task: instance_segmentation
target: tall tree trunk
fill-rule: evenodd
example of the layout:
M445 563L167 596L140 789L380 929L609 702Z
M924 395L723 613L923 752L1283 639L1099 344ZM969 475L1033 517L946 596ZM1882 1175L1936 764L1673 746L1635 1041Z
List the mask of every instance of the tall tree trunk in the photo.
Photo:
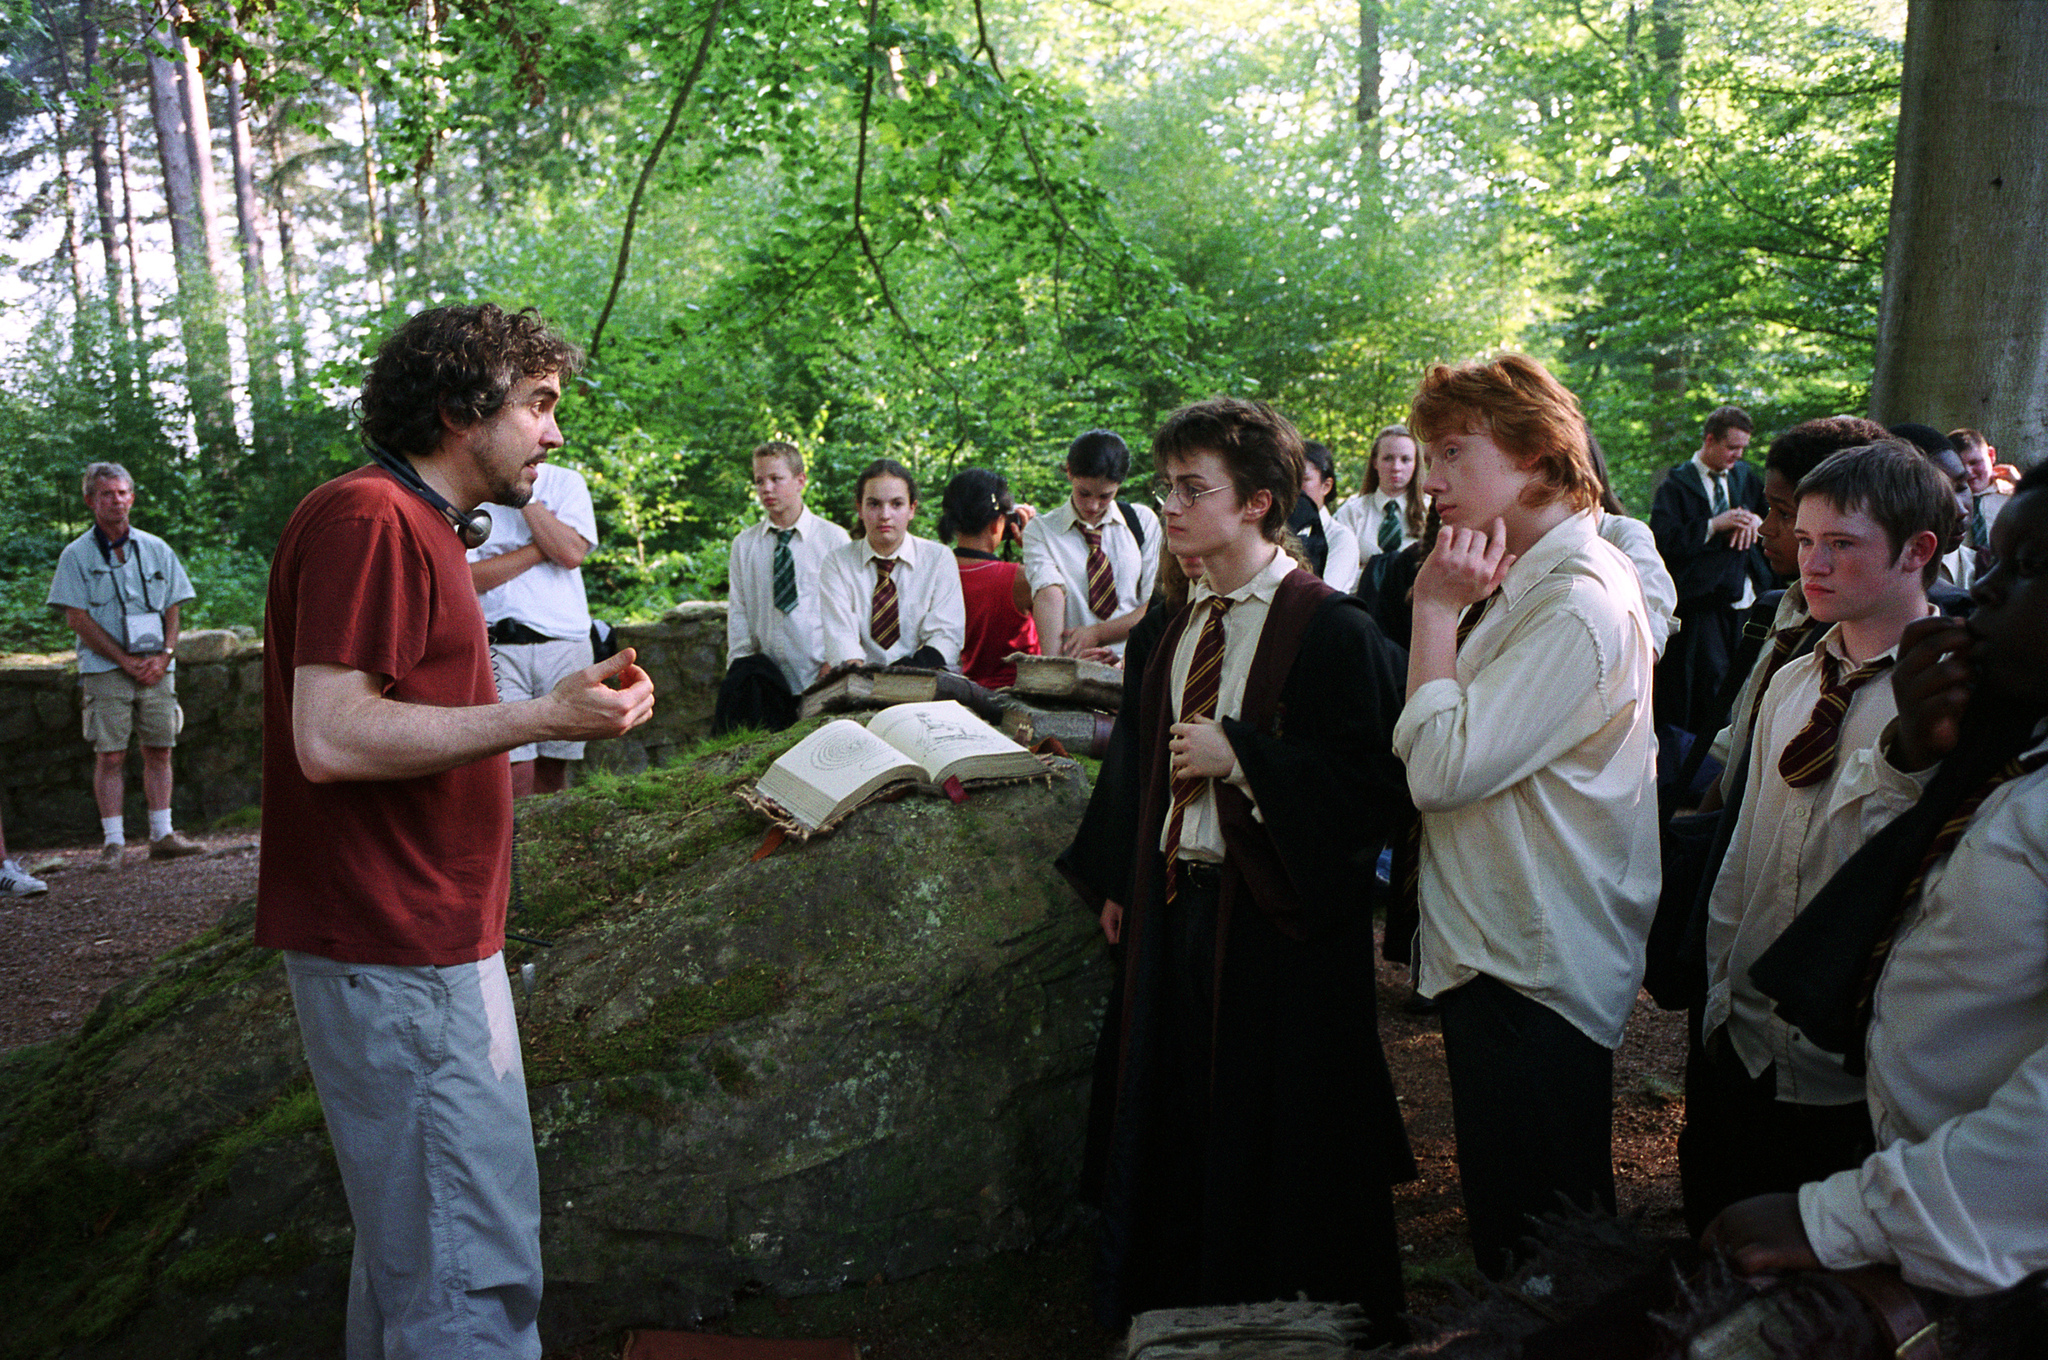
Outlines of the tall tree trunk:
M1651 79L1649 83L1651 136L1661 151L1683 135L1682 101L1684 42L1684 0L1652 0L1649 7ZM1675 334L1661 337L1649 357L1651 393L1650 432L1653 444L1662 448L1685 438L1690 431L1691 414L1679 411L1690 381L1686 364L1689 336ZM1676 175L1659 167L1654 191L1658 196L1679 199L1685 188Z
M1875 420L1979 428L2002 452L2032 463L2048 456L2048 275L2039 250L2048 233L2048 29L2036 0L1910 0L1893 192L1870 411Z
M42 21L52 40L58 75L58 98L47 101L51 116L58 162L60 201L63 210L65 249L72 288L75 323L83 323L88 309L82 263L83 249L69 158L72 127L66 120L66 103L76 105L77 92L70 70L68 35L57 21L57 17L45 4Z
M123 395L133 395L132 353L123 294L123 266L117 238L113 177L106 127L105 96L95 89L100 31L92 0L80 0L82 62L81 83L89 98L87 109L88 152L93 171L99 244L103 258L110 341L118 388Z
M188 46L167 21L160 20L150 35L148 58L152 108L172 230L189 395L199 446L209 472L222 479L229 475L240 454L231 405L231 368L217 272L217 234L206 219L200 185L212 178L201 170L210 142L195 136L191 108L196 101L203 113L203 97L195 101L183 78Z
M279 242L280 277L283 284L286 332L285 347L289 351L294 391L304 391L307 381L302 305L294 247L295 220L291 205L291 192L280 157L277 120L273 119L266 129L271 161L274 168L273 195Z
M243 92L244 66L238 57L227 68L226 79L229 136L241 256L245 328L248 360L251 433L264 470L276 467L275 457L284 453L278 422L283 406L275 326L268 289L255 180L254 155Z
M375 130L366 72L359 68L357 95L361 129L365 203L370 266L368 271L374 287L373 301L380 311L388 306L389 300L384 272L385 257L383 219L375 141Z
M125 96L116 105L115 116L117 164L122 196L123 239L130 293L131 342L140 348L144 321L138 253L138 233L130 171L131 162Z
M1363 158L1368 170L1376 168L1380 158L1380 84L1382 76L1382 55L1380 35L1380 0L1359 0L1359 86L1355 112Z

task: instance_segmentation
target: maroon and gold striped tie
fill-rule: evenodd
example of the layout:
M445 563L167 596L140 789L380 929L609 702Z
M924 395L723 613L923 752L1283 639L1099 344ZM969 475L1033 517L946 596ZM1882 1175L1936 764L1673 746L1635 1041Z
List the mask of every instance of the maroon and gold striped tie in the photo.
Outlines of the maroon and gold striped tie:
M892 579L893 567L898 564L895 559L875 558L873 562L876 572L876 581L871 601L870 620L870 635L877 646L885 650L896 645L900 638L900 629L897 588Z
M1785 747L1778 765L1780 774L1792 788L1810 788L1825 779L1835 767L1841 725L1855 691L1890 668L1895 658L1889 654L1862 665L1842 676L1839 661L1831 652L1819 652L1823 672L1821 693L1807 722Z
M1089 608L1100 620L1115 618L1117 601L1115 582L1109 561L1102 546L1103 530L1076 522L1076 526L1087 541L1087 554L1085 563L1087 582L1087 600Z
M1215 716L1220 692L1221 671L1225 642L1223 620L1234 601L1220 596L1210 597L1211 608L1198 637L1182 691L1179 722L1187 722L1197 718ZM1173 800L1168 822L1165 852L1167 871L1166 901L1173 902L1178 888L1177 860L1185 813L1208 783L1206 778L1189 776L1172 779Z

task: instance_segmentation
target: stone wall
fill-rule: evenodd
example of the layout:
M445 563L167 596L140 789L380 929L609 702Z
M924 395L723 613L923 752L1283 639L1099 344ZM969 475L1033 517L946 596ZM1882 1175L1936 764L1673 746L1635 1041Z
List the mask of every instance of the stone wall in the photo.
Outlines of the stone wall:
M98 816L91 789L92 755L84 740L75 662L70 654L12 657L0 663L0 817L10 850L95 841ZM180 827L195 828L257 801L260 791L263 644L251 636L221 630L186 633L180 642L177 686L186 721L174 758L174 809ZM593 744L587 754L589 765L632 772L665 762L669 751L706 733L724 665L725 604L695 601L677 606L657 621L619 625L620 644L636 647L658 690L655 717L621 742ZM126 811L131 838L146 833L139 753L130 748Z

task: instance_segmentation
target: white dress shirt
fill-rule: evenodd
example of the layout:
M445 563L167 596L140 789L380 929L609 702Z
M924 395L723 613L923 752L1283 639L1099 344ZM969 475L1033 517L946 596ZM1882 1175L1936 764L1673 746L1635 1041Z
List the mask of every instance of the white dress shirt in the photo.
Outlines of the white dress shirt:
M2048 768L1998 787L1984 802L1951 855L1931 868L1920 898L1902 923L1877 989L1867 1042L1868 1094L1878 1151L1857 1168L1801 1187L1799 1210L1818 1258L1829 1268L1896 1262L1909 1284L1975 1296L2009 1287L2048 1265ZM1895 782L1901 792L1918 784L1881 762L1860 773L1874 783Z
M1384 514L1384 507L1390 503L1396 506L1397 519L1402 528L1401 549L1419 540L1408 533L1405 515L1405 503L1401 496L1389 497L1382 489L1349 497L1335 512L1336 519L1352 530L1356 538L1361 566L1379 553L1378 533Z
M1327 544L1325 567L1320 576L1324 582L1343 592L1353 592L1357 586L1361 564L1359 540L1352 530L1338 521L1328 509L1319 509L1319 516Z
M1456 677L1430 681L1413 692L1394 728L1393 749L1403 758L1422 827L1418 991L1432 997L1484 973L1547 1006L1599 1044L1617 1048L1644 969L1644 944L1661 882L1649 633L1642 592L1628 558L1600 537L1591 511L1558 523L1515 563L1458 656Z
M878 574L872 563L880 556L863 536L829 554L822 569L825 660L832 665L859 658L873 664L896 663L927 644L939 652L946 667L957 670L965 636L966 614L959 572L951 550L932 540L906 535L896 554L892 578L898 594L899 639L891 648L881 648L870 633L872 598Z
M479 597L486 622L512 619L552 638L575 640L588 636L591 624L580 568L565 568L545 559ZM539 466L532 497L593 548L599 541L591 494L580 472L548 461ZM480 507L492 517L492 535L482 546L467 553L471 563L509 552L533 542L532 528L519 508L488 502Z
M1234 602L1223 618L1224 644L1215 717L1219 719L1240 717L1244 691L1266 620L1279 585L1297 568L1292 558L1275 548L1271 561L1242 586L1224 596ZM1179 858L1221 863L1226 854L1214 789L1214 780L1209 780L1183 814ZM1206 602L1215 596L1205 579L1192 587L1189 596L1190 620L1173 655L1170 680L1173 718L1179 722L1184 691L1198 639L1212 609ZM1234 761L1228 781L1250 794L1241 764ZM1160 848L1166 851L1171 815L1161 829Z
M1634 566L1644 598L1654 657L1661 657L1670 633L1678 602L1677 587L1656 548L1654 534L1646 523L1625 516L1602 513L1600 520L1600 534L1603 539L1622 551Z
M1749 969L1811 897L1873 832L1915 800L1917 788L1899 796L1856 772L1878 758L1877 739L1898 713L1888 673L1874 677L1854 691L1841 725L1835 767L1820 783L1795 790L1778 771L1782 752L1809 720L1823 688L1822 651L1835 655L1845 675L1858 664L1846 659L1839 624L1823 635L1813 652L1788 662L1770 683L1751 738L1747 780L1735 831L1711 893L1706 941L1708 982L1701 1033L1726 1025L1728 1038L1753 1078L1774 1062L1778 1100L1820 1106L1861 1101L1864 1083L1778 1017L1770 1000L1749 983Z
M1070 497L1053 510L1032 519L1023 529L1022 566L1033 594L1051 585L1063 586L1065 599L1064 629L1071 630L1099 621L1088 605L1087 540L1074 526L1081 523ZM1141 504L1132 507L1145 535L1141 548L1118 505L1112 504L1099 523L1087 527L1102 530L1101 545L1110 565L1116 588L1115 613L1110 617L1121 617L1149 601L1157 578L1163 535L1156 513ZM1047 652L1057 651L1058 639L1040 639ZM1109 646L1120 656L1124 645L1120 641Z
M775 607L773 593L773 557L776 541L774 526L765 519L741 532L732 543L729 560L728 663L748 655L765 655L775 662L793 693L800 693L816 679L822 663L844 659L829 655L824 646L822 569L827 556L851 542L847 531L805 508L798 516L790 544L798 591L796 607L786 615Z

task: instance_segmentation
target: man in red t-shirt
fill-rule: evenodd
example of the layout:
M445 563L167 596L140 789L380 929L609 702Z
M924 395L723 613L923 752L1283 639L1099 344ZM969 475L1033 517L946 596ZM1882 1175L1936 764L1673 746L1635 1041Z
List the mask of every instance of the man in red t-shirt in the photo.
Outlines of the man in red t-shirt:
M508 750L528 742L616 738L651 716L653 689L630 649L573 675L538 700L498 704L481 610L465 557L465 534L479 503L524 504L544 457L564 442L553 416L563 380L581 365L581 354L530 312L513 315L491 305L434 309L412 318L379 349L361 393L362 438L376 462L318 487L296 509L273 558L266 617L263 814L256 942L284 953L302 1034L357 1228L348 1313L348 1353L392 1358L470 1353L539 1357L538 1177L503 950L512 829Z

